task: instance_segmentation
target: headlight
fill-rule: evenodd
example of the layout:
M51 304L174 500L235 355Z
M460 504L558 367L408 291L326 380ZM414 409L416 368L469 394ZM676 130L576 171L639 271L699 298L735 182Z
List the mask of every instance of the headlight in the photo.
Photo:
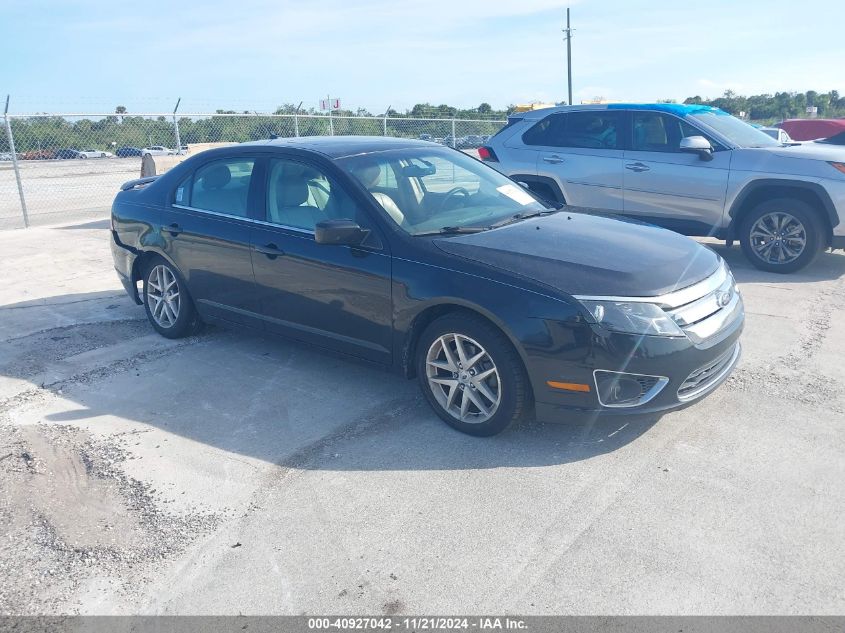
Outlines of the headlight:
M664 312L659 306L649 303L581 300L582 304L587 310L595 322L610 330L627 333L645 335L684 337L684 333L671 317Z

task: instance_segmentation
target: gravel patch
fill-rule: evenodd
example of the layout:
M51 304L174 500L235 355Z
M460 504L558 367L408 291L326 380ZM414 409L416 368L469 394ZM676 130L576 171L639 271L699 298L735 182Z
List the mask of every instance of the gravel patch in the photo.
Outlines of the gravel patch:
M0 614L41 614L47 612L74 613L73 599L86 581L95 576L109 579L119 593L131 594L140 590L139 581L159 563L180 553L199 536L208 533L218 525L220 517L212 514L195 513L175 515L165 510L149 485L127 476L121 466L128 456L116 442L96 439L84 430L64 425L42 425L22 427L3 425L0 429L0 572Z

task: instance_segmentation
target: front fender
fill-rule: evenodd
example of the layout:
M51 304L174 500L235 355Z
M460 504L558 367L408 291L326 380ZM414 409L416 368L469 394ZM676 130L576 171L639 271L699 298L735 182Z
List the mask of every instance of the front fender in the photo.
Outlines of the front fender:
M394 357L397 361L397 370L407 375L411 375L416 349L416 339L428 323L445 312L457 309L469 310L483 317L502 331L519 355L531 379L532 385L536 382L533 369L537 358L557 354L560 338L559 333L551 332L555 325L580 329L587 326L583 323L580 310L574 300L528 289L504 280L408 260L395 259L393 272L394 338Z

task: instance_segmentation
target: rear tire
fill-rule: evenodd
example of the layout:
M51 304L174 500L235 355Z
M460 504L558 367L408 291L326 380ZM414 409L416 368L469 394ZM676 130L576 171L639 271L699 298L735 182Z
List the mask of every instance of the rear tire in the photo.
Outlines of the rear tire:
M812 206L800 200L791 198L779 198L765 201L757 205L742 219L740 231L740 240L744 254L755 267L765 271L785 274L797 271L811 264L826 245L826 228L820 216Z
M147 317L154 329L162 336L172 339L182 338L196 332L202 325L188 291L186 283L174 266L161 257L155 256L148 261L143 274L143 301Z
M448 424L457 430L473 436L490 436L500 433L525 414L530 400L528 380L520 357L504 334L486 321L472 314L462 312L449 314L437 319L426 328L417 342L416 367L420 388L435 412Z

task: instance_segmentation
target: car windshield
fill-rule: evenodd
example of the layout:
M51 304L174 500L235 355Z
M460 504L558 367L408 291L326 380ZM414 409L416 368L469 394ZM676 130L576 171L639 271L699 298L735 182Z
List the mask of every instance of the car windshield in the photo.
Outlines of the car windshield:
M753 148L778 146L782 144L764 132L737 118L722 112L702 112L690 115L691 118L708 126L740 147Z
M343 158L337 162L365 187L395 223L411 235L457 232L464 230L481 230L508 220L544 212L550 209L532 195L503 175L461 152L447 149L406 148Z

